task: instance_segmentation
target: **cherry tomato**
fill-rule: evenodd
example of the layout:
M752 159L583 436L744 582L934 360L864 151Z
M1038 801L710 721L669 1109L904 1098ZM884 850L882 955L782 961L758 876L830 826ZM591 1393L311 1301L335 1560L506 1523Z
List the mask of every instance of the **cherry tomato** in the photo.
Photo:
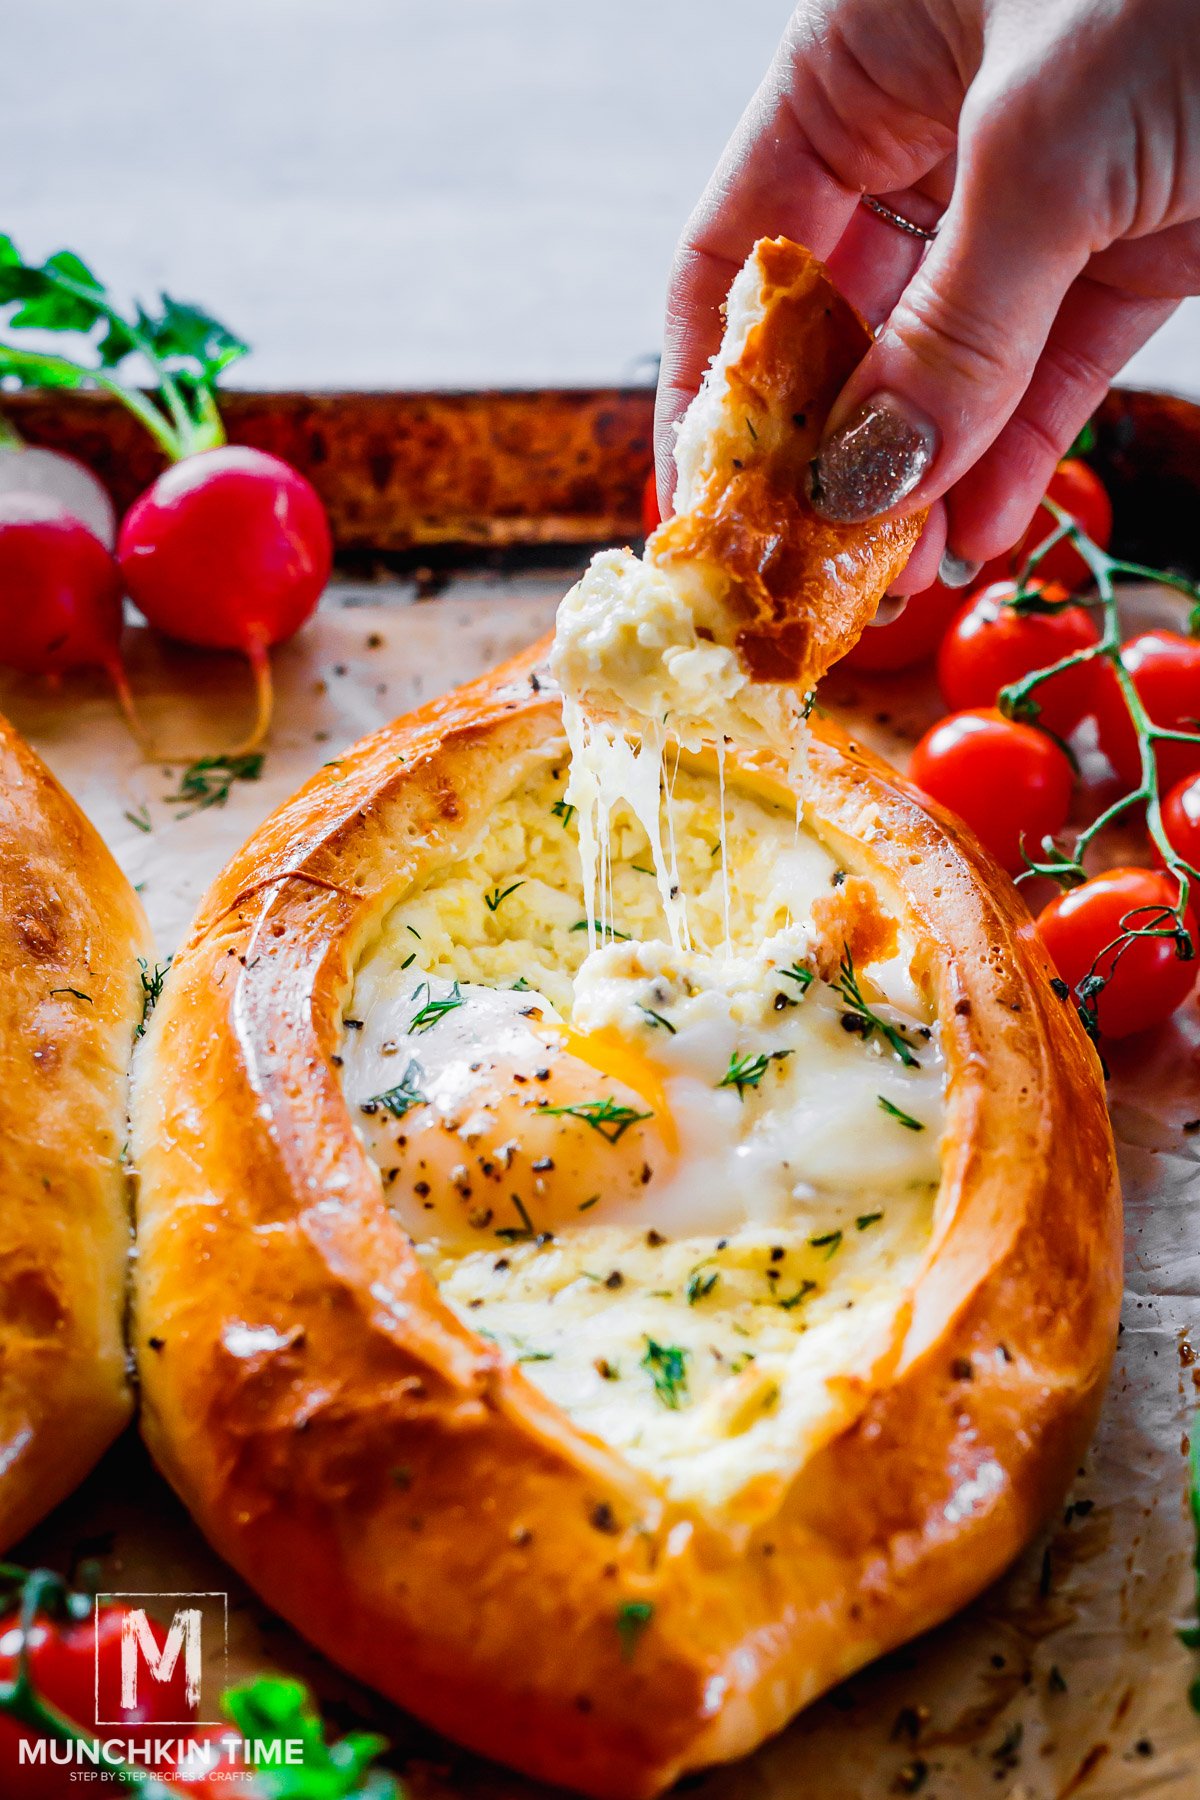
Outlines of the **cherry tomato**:
M937 662L938 683L948 705L955 709L993 705L1003 687L1098 641L1099 633L1084 607L1066 605L1052 613L1019 612L1005 603L1017 590L1013 581L997 582L977 592L957 616L943 640ZM1035 689L1032 698L1041 709L1039 723L1066 738L1092 709L1095 681L1092 663L1076 666ZM1066 600L1065 590L1038 582L1032 584L1050 600Z
M1194 868L1200 869L1200 776L1183 779L1172 789L1162 803L1162 820L1168 839L1180 856Z
M976 709L952 714L932 727L916 746L910 767L911 778L931 797L959 815L1003 867L1014 873L1023 869L1022 840L1031 855L1039 854L1043 836L1056 834L1067 821L1074 777L1069 758L1051 738L1034 727L1007 719L993 709Z
M181 641L212 648L262 650L291 636L315 609L330 572L332 549L327 517L314 488L300 473L276 457L243 446L226 446L189 457L167 469L130 509L121 526L116 553L132 599L152 624Z
M1137 636L1122 647L1121 658L1153 723L1168 729L1193 729L1200 718L1200 641L1166 630L1152 630ZM1115 675L1108 667L1099 671L1095 697L1100 746L1116 772L1131 789L1141 780L1137 738ZM1200 744L1163 742L1155 747L1160 784L1166 789L1200 770Z
M30 1632L29 1669L36 1692L85 1731L140 1742L161 1734L161 1723L194 1719L196 1708L187 1701L182 1656L168 1682L140 1681L138 1706L127 1711L120 1704L121 1644L125 1607L102 1607L97 1619L58 1621L39 1614ZM19 1763L18 1745L22 1738L36 1739L37 1734L0 1715L0 1768L7 1778L2 1792L14 1800L62 1800L65 1778L62 1767ZM20 1646L19 1616L11 1612L0 1623L0 1680L10 1681L15 1674ZM152 1619L148 1623L156 1645L161 1649L167 1633ZM96 1704L97 1669L99 1680L99 1708Z
M1079 459L1069 458L1059 464L1047 487L1047 496L1071 516L1087 535L1102 548L1108 548L1112 530L1112 505L1106 490L1095 472ZM1057 521L1045 506L1040 506L1022 538L1012 550L986 564L984 575L987 580L1018 575L1029 555L1057 529ZM1093 578L1089 567L1072 544L1066 540L1049 551L1035 572L1040 579L1061 585L1070 593L1090 586Z
M641 507L643 536L648 538L662 522L657 493L656 471L652 468L646 479L643 489Z
M122 581L116 563L99 539L54 498L38 494L0 495L0 661L28 674L57 673L84 667L119 667L119 643L122 627Z
M886 625L868 627L841 660L845 667L865 672L891 672L915 666L931 659L951 620L962 607L966 596L963 589L951 589L936 581L929 589L910 598L899 616Z
M1102 1034L1121 1037L1165 1021L1188 996L1196 980L1198 962L1179 958L1172 937L1137 938L1118 948L1125 930L1159 924L1178 898L1179 884L1167 873L1137 868L1115 868L1054 899L1038 916L1037 927L1046 948L1059 973L1078 998L1079 985L1092 972L1106 979L1095 1000L1097 1025ZM1189 907L1186 922L1194 953L1198 942L1195 918Z

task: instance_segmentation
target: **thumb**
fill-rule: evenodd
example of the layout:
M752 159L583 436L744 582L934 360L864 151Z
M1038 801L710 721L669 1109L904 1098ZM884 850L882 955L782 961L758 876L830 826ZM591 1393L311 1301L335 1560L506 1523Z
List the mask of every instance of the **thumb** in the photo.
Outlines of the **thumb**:
M1031 169L1028 134L1019 153L1020 129L997 108L999 123L986 114L972 123L964 112L955 189L936 241L833 409L813 471L813 503L826 516L846 523L874 518L905 502L907 511L939 498L988 448L1026 391L1066 291L1087 260L1088 245L1063 215L1062 197L1072 186L1050 159Z

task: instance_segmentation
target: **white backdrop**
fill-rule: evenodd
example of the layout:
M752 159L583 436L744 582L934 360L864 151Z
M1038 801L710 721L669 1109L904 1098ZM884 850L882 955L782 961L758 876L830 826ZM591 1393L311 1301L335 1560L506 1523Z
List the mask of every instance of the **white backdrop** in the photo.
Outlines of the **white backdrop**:
M631 378L658 347L664 282L676 234L766 61L789 10L787 0L104 0L42 0L8 8L0 114L0 221L32 254L73 246L121 290L147 292L161 286L208 305L258 347L236 380L261 386L396 386L610 382ZM1132 371L1140 382L1200 393L1200 307L1171 324Z

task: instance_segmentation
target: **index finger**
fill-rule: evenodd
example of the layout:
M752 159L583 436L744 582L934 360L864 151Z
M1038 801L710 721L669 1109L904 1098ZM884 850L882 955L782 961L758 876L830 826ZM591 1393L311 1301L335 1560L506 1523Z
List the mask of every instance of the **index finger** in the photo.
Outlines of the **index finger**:
M660 500L667 515L674 486L674 426L696 392L706 366L721 339L721 309L733 279L760 236L788 235L824 259L835 247L860 198L859 190L840 180L816 152L801 127L790 93L791 69L781 66L783 47L747 109L679 243L669 282L664 346L655 414L656 463Z

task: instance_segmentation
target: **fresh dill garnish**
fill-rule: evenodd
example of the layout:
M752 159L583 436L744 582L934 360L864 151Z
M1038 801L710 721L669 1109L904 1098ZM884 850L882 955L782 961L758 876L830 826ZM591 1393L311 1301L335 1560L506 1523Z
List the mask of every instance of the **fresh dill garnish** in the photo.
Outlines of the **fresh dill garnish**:
M859 1231L865 1230L882 1219L884 1215L881 1210L857 1216L855 1221L856 1227Z
M649 876L655 878L655 871L647 866L633 863L629 866L635 871Z
M799 964L779 969L778 974L797 983L801 995L806 994L815 979L814 973L811 969Z
M628 1662L632 1659L641 1638L653 1617L654 1605L648 1601L626 1601L617 1608L616 1623L622 1660Z
M689 1352L680 1346L662 1345L647 1336L647 1350L640 1363L651 1375L656 1393L664 1405L673 1410L679 1409L681 1398L686 1398L686 1363Z
M136 812L128 810L124 811L123 817L138 830L145 834L151 833L153 828L147 804L143 802Z
M814 1281L804 1278L794 1294L786 1297L780 1297L776 1303L782 1310L792 1310L806 1299L810 1293L816 1291L818 1284Z
M49 991L51 997L58 995L69 995L90 1005L94 1005L93 997L82 990L69 986L54 987Z
M528 1211L519 1195L514 1192L509 1196L521 1222L520 1227L499 1227L494 1234L504 1242L515 1242L547 1239L551 1234L537 1232Z
M181 804L187 809L177 817L185 817L201 810L226 804L235 781L256 781L260 779L265 760L263 752L202 757L191 764L182 773L177 793L167 796L167 804Z
M450 994L442 999L429 998L425 1004L415 1013L408 1027L408 1034L420 1034L430 1030L449 1013L465 1003L460 991L459 982L455 980ZM427 984L422 984L427 990Z
M843 1232L840 1228L810 1237L808 1241L809 1245L814 1248L823 1248L826 1252L825 1260L829 1260L837 1251L843 1240Z
M740 1098L744 1098L745 1089L758 1087L772 1062L781 1061L793 1053L789 1049L739 1057L735 1053L731 1058L729 1067L717 1085L721 1087L735 1087Z
M170 956L161 964L156 962L152 969L145 958L138 957L138 963L142 1000L142 1013L134 1035L136 1041L144 1035L149 1018L161 995L165 978L173 960Z
M409 933L419 940L421 939L421 935L418 930L409 924L407 924L406 929Z
M483 1327L476 1327L476 1334L513 1351L515 1363L543 1362L553 1360L555 1353L530 1347L527 1340L515 1335L509 1335L506 1342L501 1340L495 1333Z
M631 934L619 930L609 923L597 924L596 929L599 935L626 941L631 941ZM581 919L570 927L571 932L582 932L588 929L587 919Z
M524 976L520 976L512 985L510 991L532 991L530 984Z
M719 1274L718 1270L703 1271L697 1267L689 1276L685 1290L688 1305L694 1305L711 1293L717 1282Z
M576 1117L584 1121L610 1143L615 1144L631 1126L653 1116L652 1111L639 1112L608 1097L601 1099L561 1106L539 1105L538 1109L543 1115Z
M575 805L560 799L551 806L551 813L560 819L564 829L568 828L577 809Z
M581 1212L589 1210L597 1204L602 1196L595 1194L583 1202L578 1204L577 1210Z
M382 1108L398 1119L402 1119L412 1108L425 1103L427 1098L418 1085L424 1073L416 1059L411 1059L397 1084L361 1103L361 1112L372 1114Z
M911 1131L918 1132L926 1129L924 1123L901 1109L883 1095L877 1095L878 1103L881 1109L890 1116L894 1118L905 1128Z
M747 428L752 440L757 444L758 438L758 434L752 420L747 416L745 421Z
M868 1042L877 1030L903 1065L909 1067L919 1067L919 1061L902 1029L890 1024L869 1006L862 995L850 948L844 944L838 979L832 986L842 997L848 1010L843 1019Z
M485 904L490 912L495 913L503 901L510 895L525 884L523 880L518 880L505 889L501 890L498 885L489 893L484 896Z
M402 971L407 970L416 959L416 952L411 953L401 962L400 967Z
M639 1009L651 1023L652 1027L661 1027L667 1030L670 1035L676 1035L676 1027L663 1015L651 1008L639 1004Z

